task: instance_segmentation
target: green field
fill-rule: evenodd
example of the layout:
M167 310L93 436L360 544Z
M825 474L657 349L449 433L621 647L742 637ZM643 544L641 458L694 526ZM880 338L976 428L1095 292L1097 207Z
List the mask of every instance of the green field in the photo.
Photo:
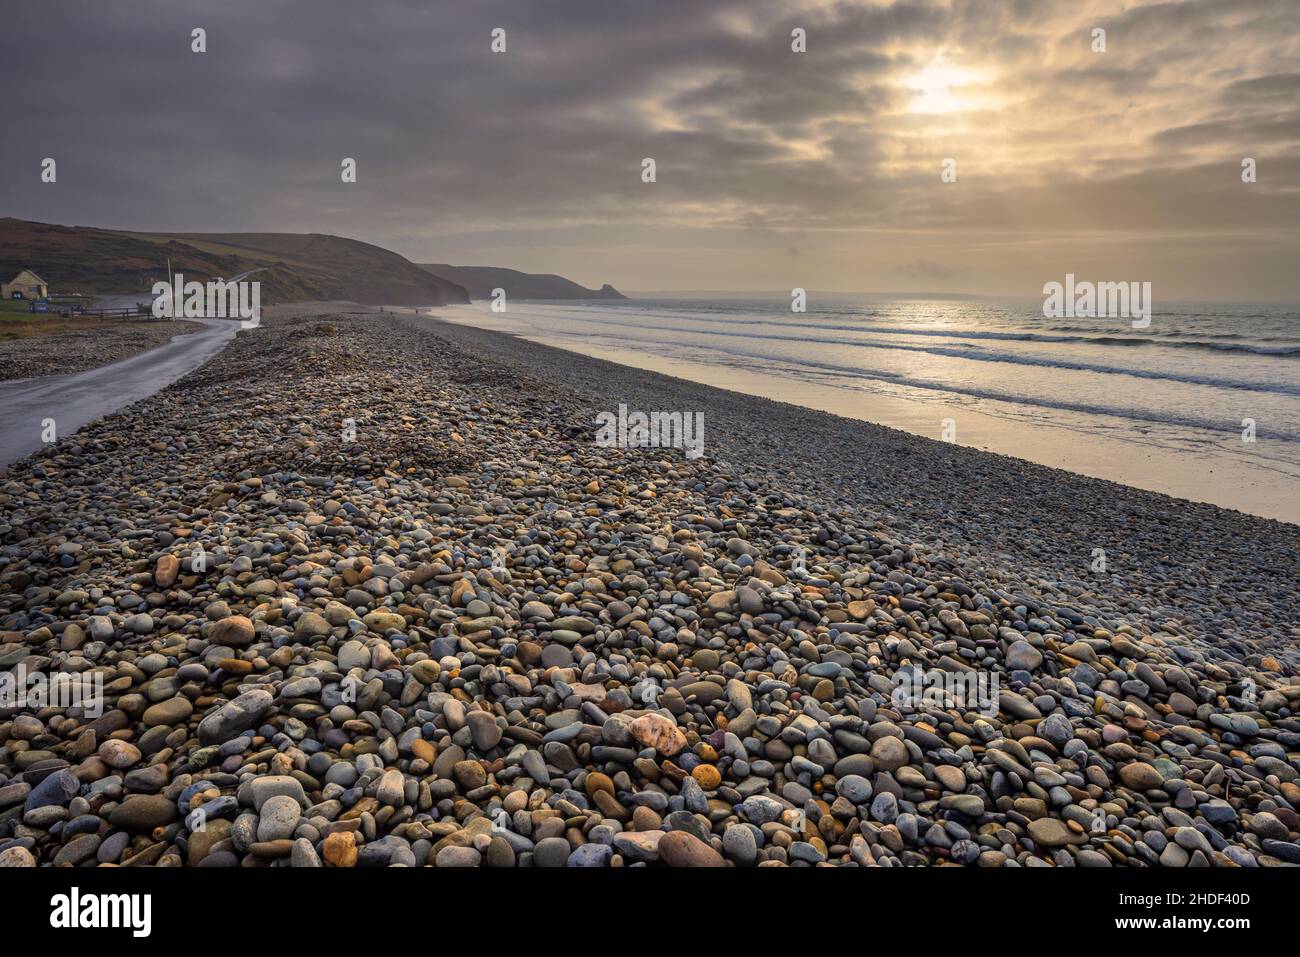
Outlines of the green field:
M34 321L59 317L62 311L72 306L56 301L47 302L47 313L34 313L30 311L30 302L26 300L10 300L0 300L0 317L7 319L12 319L20 317ZM87 304L82 300L81 305Z
M35 318L29 311L29 303L25 300L0 300L0 317L7 319L13 318L18 316Z

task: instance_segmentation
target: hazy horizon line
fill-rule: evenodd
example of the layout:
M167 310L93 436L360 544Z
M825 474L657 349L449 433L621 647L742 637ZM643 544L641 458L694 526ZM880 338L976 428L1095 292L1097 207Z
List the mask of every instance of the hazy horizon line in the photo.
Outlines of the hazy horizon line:
M0 219L70 229L88 229L140 235L247 235L260 233L290 235L320 235L366 244L398 256L415 265L434 260L410 258L388 245L339 233L312 231L251 229L219 230L157 228L139 229L81 223L71 224L28 219L7 214ZM1044 293L976 293L961 291L891 290L876 291L805 288L806 296L837 297L871 297L895 299L963 300L980 301L1037 301ZM741 300L746 299L789 299L791 290L688 289L634 290L620 287L617 282L607 283L629 299L669 299L708 298ZM1300 307L1299 299L1190 298L1176 297L1164 301L1174 303L1209 303L1225 305L1259 305ZM490 268L508 269L533 275L555 275L578 283L571 276L552 270L546 272L495 263L484 264ZM462 268L466 265L454 263L451 256L439 261ZM570 300L575 301L613 301L609 300ZM1056 281L1054 276L1044 282Z
M885 298L1040 301L1043 294L946 292L901 290L895 291L830 290L806 289L807 296L859 296ZM789 299L789 290L641 290L619 289L622 294L630 299L639 298L722 298L726 299L763 298ZM1275 305L1300 307L1300 300L1201 299L1181 297L1165 300L1172 303L1211 303L1229 305Z

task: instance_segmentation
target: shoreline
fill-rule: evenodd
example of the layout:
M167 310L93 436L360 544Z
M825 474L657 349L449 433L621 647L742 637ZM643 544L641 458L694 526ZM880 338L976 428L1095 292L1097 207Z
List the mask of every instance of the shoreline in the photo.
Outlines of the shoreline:
M1173 500L855 421L690 383L419 315L320 303L277 308L181 379L15 464L0 486L0 667L99 685L101 712L0 702L0 865L581 867L668 866L1276 866L1300 862L1300 653L1296 639L1298 530L1282 523ZM621 401L631 408L706 412L705 455L599 446L593 416ZM1065 574L1099 537L1112 541L1119 572L1095 580Z
M1272 577L1285 589L1288 564L1300 568L1300 526L1211 504L1190 501L985 450L933 440L895 428L643 370L506 333L423 315L436 323L443 336L471 347L475 353L530 366L540 357L557 372L548 379L559 386L581 381L605 399L592 410L616 409L620 391L630 408L672 410L705 409L706 457L720 446L731 461L742 462L752 448L791 449L796 462L817 465L811 475L792 468L786 477L808 493L834 502L850 491L862 496L858 505L875 507L880 521L916 542L951 549L964 562L973 559L1005 576L1021 577L1027 587L1066 587L1118 595L1136 585L1157 590L1163 584L1149 579L1148 570L1166 564L1197 570L1213 554L1216 564L1255 569L1262 582L1243 573L1235 586L1261 595ZM1074 529L1073 541L1063 553L1044 555L1040 531L1065 521ZM1091 572L1093 547L1106 548L1110 574L1099 577ZM954 475L951 481L915 471L913 457ZM906 497L891 496L871 470L898 482ZM968 526L967 511L997 519L1001 525ZM1281 563L1273 565L1258 554L1280 545ZM778 444L768 433L769 425L795 440ZM1300 645L1300 625L1292 622L1287 639ZM1181 614L1177 604L1163 607L1171 619ZM858 461L855 449L875 457L876 461ZM1288 600L1296 604L1300 598L1292 588Z
M1300 486L1300 471L1284 457L1266 454L1264 444L1250 460L1233 455L1221 443L1190 447L1151 444L1142 424L1098 415L1091 420L1098 428L1045 421L1033 414L1034 405L1019 406L1003 401L958 405L942 401L926 401L807 380L795 364L787 375L731 364L725 355L706 356L694 361L674 355L618 346L547 329L547 315L529 315L529 303L521 303L507 316L461 306L440 310L441 320L513 334L532 342L678 378L900 430L920 438L939 438L949 416L956 427L957 444L1189 501L1300 525L1300 498L1291 489ZM1224 443L1240 440L1237 431L1223 434Z

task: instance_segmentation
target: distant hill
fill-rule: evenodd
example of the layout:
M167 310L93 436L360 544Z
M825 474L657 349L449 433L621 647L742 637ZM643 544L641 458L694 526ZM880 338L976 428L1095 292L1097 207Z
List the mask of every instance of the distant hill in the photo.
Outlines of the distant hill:
M7 281L20 270L28 267L47 281L52 295L78 292L92 295L148 293L154 282L167 279L167 262L189 280L227 279L249 270L264 269L252 278L260 282L262 303L314 300L348 300L367 304L434 305L469 302L469 295L461 285L426 271L396 253L359 241L323 234L262 233L148 233L61 226L0 217L0 275Z
M508 299L598 299L621 300L627 298L607 283L598 290L589 289L560 276L552 274L532 274L505 268L482 266L454 266L447 264L420 264L421 268L435 275L464 287L473 299L490 299L494 288L503 288Z

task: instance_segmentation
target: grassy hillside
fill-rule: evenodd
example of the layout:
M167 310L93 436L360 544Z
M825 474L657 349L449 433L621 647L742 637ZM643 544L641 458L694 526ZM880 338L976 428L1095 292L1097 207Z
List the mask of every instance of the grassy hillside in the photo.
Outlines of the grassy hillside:
M447 264L420 264L423 269L466 288L473 299L490 299L494 288L504 288L508 299L623 299L627 298L606 283L598 290L589 289L560 276L552 274L532 274L506 268L478 266L454 266Z
M462 286L432 274L395 253L366 243L330 235L273 233L191 234L144 233L44 224L5 218L0 219L0 274L6 282L22 269L30 268L47 281L52 295L148 293L154 282L167 279L167 263L190 279L228 278L253 269L264 269L251 278L261 282L262 303L310 300L350 300L368 304L435 305L469 301Z

